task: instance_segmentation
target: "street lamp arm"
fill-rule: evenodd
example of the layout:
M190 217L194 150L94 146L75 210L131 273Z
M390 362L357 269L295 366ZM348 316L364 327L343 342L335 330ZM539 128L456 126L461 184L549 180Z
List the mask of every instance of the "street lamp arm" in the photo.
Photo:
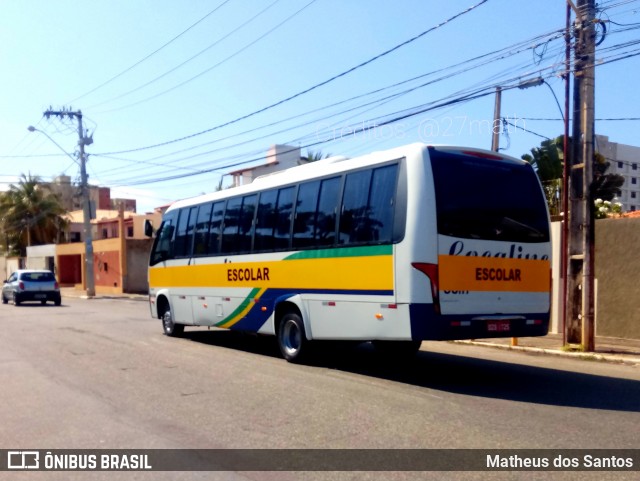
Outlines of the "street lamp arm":
M62 147L51 137L45 132L33 126L28 126L28 131L33 132L38 132L44 135L63 152L68 156L76 163L78 163L78 160L74 156L69 153Z

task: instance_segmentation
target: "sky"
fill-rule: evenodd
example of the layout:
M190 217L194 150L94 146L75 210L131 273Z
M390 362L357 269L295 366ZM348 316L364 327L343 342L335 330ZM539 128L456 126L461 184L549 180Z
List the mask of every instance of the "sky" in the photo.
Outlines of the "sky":
M0 189L5 189L22 174L36 175L46 181L63 174L79 179L77 119L42 116L47 109L82 111L84 126L94 142L86 147L89 183L112 188L112 197L137 198L139 212L213 190L230 182L227 172L262 163L271 144L287 144L328 154L354 156L416 142L490 148L496 86L503 86L501 115L509 122L500 137L501 152L518 158L545 139L563 134L560 106L564 106L564 30L566 9L564 0L448 0L366 0L109 0L0 0ZM603 0L598 5L599 28L596 75L596 119L636 119L596 121L596 132L620 143L639 145L640 96L636 87L640 66L640 0ZM524 90L510 87L541 76L546 84Z

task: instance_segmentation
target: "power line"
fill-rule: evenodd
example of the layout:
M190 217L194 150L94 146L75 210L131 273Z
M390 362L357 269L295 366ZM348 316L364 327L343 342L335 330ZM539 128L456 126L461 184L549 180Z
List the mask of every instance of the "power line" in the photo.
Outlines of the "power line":
M437 29L440 28L461 16L473 10L487 2L489 0L482 0L481 2L465 10L460 12L446 20L435 26L430 28L423 32L359 64L324 81L272 104L250 113L227 122L193 134L156 144L132 149L104 153L103 155L121 154L146 150L163 146L195 137L236 123L259 114L290 101L351 73L387 55Z
M149 81L137 87L117 96L99 103L87 107L90 109L109 103L129 95L142 89L150 85L172 73L220 43L250 23L268 10L281 0L275 0L273 2L246 21L231 31L186 60ZM214 68L222 64L222 62L211 68Z
M204 16L190 26L179 34L140 60L136 62L129 67L112 77L96 87L90 90L70 101L66 103L67 105L77 101L96 91L130 71L156 54L172 43L199 24L229 2L231 0L224 0L223 2Z
M180 83L170 88L151 96L135 102L116 108L103 111L98 113L106 113L118 111L132 107L141 104L159 97L179 88L189 83L214 69L243 52L247 49L266 37L303 11L318 0L311 0L311 1L291 15L286 18L275 26L254 40L216 64Z

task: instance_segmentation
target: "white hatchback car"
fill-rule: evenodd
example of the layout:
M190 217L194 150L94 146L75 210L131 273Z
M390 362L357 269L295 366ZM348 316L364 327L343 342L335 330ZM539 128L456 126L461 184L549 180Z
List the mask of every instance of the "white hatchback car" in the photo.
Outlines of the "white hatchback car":
M53 273L48 270L17 270L5 281L2 290L2 303L7 304L11 299L16 307L25 301L39 301L44 305L47 301L51 301L57 306L61 306L61 296L59 286Z

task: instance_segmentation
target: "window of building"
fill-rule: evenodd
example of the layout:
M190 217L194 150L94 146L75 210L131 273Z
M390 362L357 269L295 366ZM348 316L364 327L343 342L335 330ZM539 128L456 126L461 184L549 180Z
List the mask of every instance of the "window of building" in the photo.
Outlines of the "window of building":
M134 227L132 226L127 226L127 237L133 237L134 235Z
M618 163L618 167L619 169L623 169L624 164L622 164L624 163L619 161Z
M637 163L633 163L632 166L632 170L637 170Z
M636 185L637 183L637 178L633 177L632 176L631 181L632 185Z
M635 199L636 197L636 192L631 192L631 198Z

